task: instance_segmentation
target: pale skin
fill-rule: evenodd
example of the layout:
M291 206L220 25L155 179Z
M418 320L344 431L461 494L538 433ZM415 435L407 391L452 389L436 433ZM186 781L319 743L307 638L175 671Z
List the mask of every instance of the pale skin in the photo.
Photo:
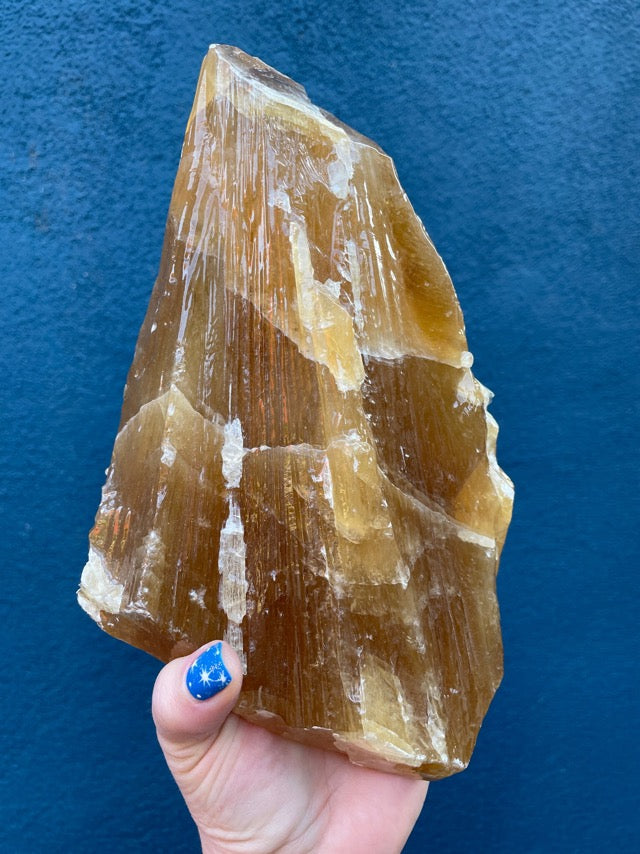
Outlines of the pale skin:
M231 713L242 684L241 665L234 651L224 643L223 658L233 680L224 690L207 700L198 702L187 690L185 682L186 671L207 645L189 656L170 662L159 674L153 692L153 714L160 746L198 829L204 854L343 854L393 854L401 851L421 810L428 789L424 781L353 766L343 755L295 744L248 723Z

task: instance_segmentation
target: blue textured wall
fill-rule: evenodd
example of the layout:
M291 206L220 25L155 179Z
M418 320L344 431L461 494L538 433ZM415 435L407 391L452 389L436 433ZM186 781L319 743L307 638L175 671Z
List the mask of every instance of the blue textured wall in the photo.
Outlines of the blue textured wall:
M638 276L639 8L636 0L543 0L252 2L113 0L108 3L4 0L0 5L0 245L2 293L0 304L0 522L2 673L0 851L196 851L196 835L159 756L148 711L156 661L100 633L75 604L75 591L118 419L123 384L159 259L165 216L201 58L211 40L236 44L304 83L313 99L377 141L394 157L402 181L453 275L465 314L478 376L498 393L492 408L501 425L500 460L517 484L517 506L499 577L507 674L486 721L470 769L433 787L407 851L476 852L637 851L638 685Z

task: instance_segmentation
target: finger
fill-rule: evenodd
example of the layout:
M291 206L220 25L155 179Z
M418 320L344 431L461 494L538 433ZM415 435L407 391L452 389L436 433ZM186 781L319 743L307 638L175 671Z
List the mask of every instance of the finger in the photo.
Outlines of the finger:
M178 746L215 738L236 703L242 685L242 666L235 651L225 642L216 641L205 645L189 656L171 661L159 673L153 690L152 711L159 738L163 747L173 745Z

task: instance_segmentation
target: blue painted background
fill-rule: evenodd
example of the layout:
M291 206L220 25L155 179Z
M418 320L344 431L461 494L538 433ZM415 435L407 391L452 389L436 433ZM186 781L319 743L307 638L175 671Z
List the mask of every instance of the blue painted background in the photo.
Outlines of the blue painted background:
M507 674L483 728L471 766L464 774L433 785L407 852L588 852L637 850L638 826L638 424L639 7L635 0L543 0L252 2L112 0L108 3L3 0L0 6L0 525L2 672L0 735L0 851L196 851L196 835L156 747L149 711L156 661L100 633L75 604L75 591L117 424L124 380L158 264L166 212L201 58L210 41L234 43L304 83L313 99L377 141L394 157L401 179L452 273L466 317L478 377L498 393L492 408L501 426L499 460L517 484L517 505L499 579Z

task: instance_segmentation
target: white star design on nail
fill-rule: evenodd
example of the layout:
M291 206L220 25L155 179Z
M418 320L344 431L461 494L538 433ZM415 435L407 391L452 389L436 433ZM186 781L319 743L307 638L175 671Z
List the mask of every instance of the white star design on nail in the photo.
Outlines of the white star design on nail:
M208 686L211 682L211 676L212 670L209 670L203 667L200 671L200 678L199 676L200 681L203 685Z

